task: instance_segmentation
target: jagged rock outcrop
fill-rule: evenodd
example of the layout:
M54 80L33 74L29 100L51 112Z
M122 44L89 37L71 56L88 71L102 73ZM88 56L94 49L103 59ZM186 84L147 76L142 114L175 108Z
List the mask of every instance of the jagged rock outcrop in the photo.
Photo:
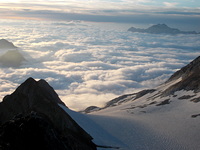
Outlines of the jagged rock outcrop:
M154 25L146 29L142 29L133 27L129 28L128 31L135 32L145 33L158 34L198 34L197 32L193 31L181 31L181 30L169 27L165 24L156 24L158 25Z
M25 116L19 115L14 118L13 119L8 121L0 127L0 149L22 150L34 150L38 149L49 150L53 150L57 149L62 150L70 149L62 140L58 133L50 122L50 121L41 115L35 112L31 112L31 113Z
M135 100L145 95L153 92L157 90L154 89L146 89L148 90L143 90L136 93L123 95L113 99L107 102L104 107L100 107L102 108L96 106L92 106L88 107L84 110L81 112L86 113L90 113L96 111L97 111L111 107L117 106L128 101Z
M8 51L4 54L0 56L0 64L4 67L19 67L22 63L23 61L27 61L26 60L22 54L17 50L10 50Z
M90 106L88 107L84 110L79 112L86 113L92 113L90 112L101 110L102 108L95 106Z
M0 39L0 49L14 49L18 48L15 46L14 45L13 43L8 41L9 40L4 39Z
M69 150L96 150L96 145L91 141L92 137L88 134L57 104L65 105L60 99L57 94L51 86L44 80L35 81L33 78L29 78L23 83L10 95L6 96L0 104L0 137L1 141L8 139L9 141L7 145L13 146L17 146L12 137L9 138L8 136L4 134L10 127L14 126L17 131L12 133L20 134L19 138L31 138L31 136L37 136L47 137L46 132L53 135L55 132L55 137L51 137L59 140L54 146L54 150L64 149ZM18 124L24 124L26 128L33 128L30 120L32 120L35 125L33 130L41 130L41 132L35 133L27 129L28 130L22 130L26 133L19 133L19 129L21 132L21 125ZM42 139L45 146L49 146L51 140ZM31 142L30 147L34 145L39 147L38 143L42 142L39 140L37 144L33 141L28 141ZM49 128L43 131L44 127L37 124L48 124ZM4 144L0 143L0 148L7 149ZM30 135L25 132L30 131ZM13 137L17 137L17 135L13 135ZM50 130L53 133L49 133ZM61 145L59 143L64 143Z
M200 90L200 73L199 75L200 69L200 56L199 56L187 65L176 72L165 82L168 83L178 79L182 79L179 82L171 86L167 89L165 91L165 95L173 94L175 91L184 90L192 90L196 92L199 92Z

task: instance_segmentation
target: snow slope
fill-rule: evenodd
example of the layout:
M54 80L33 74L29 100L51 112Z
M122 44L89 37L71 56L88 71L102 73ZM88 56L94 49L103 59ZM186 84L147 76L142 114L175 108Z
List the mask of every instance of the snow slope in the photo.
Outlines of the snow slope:
M57 104L71 116L82 128L94 138L93 142L98 145L101 146L121 147L122 147L126 146L117 138L113 136L100 126L96 122L91 119L89 115L79 113L71 110L65 106L61 104ZM100 147L99 149L101 149Z
M168 83L162 85L157 88L154 92L146 94L139 98L135 100L131 100L121 103L117 106L110 107L103 109L99 111L95 111L90 114L81 114L62 107L64 109L74 118L76 122L90 134L91 134L94 139L94 142L98 145L102 145L118 147L123 150L196 150L200 149L199 141L200 137L199 130L200 132L200 117L197 116L200 114L199 106L200 108L200 103L192 102L200 97L200 93L196 93L192 91L180 90L182 91L177 91L172 95L167 96L163 96L161 93L169 87L181 81L181 77ZM112 147L107 149L113 149Z

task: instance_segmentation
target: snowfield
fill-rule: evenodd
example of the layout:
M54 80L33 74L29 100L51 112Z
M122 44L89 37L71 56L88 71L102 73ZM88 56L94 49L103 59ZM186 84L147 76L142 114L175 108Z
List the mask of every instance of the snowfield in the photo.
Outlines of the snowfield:
M98 145L102 145L114 147L115 148L106 148L109 149L114 149L118 148L122 150L196 150L200 149L199 141L200 137L199 130L200 132L200 119L198 116L199 112L200 103L195 103L190 100L200 97L200 93L195 93L192 91L185 91L183 90L175 92L173 95L165 96L167 97L158 96L158 94L165 90L167 86L172 85L182 80L178 79L166 85L162 85L157 88L156 91L145 95L135 100L131 100L123 103L117 106L111 107L106 108L99 111L95 111L90 114L81 114L70 110L61 105L60 105L66 112L70 114L79 125L83 128L94 138L94 142Z

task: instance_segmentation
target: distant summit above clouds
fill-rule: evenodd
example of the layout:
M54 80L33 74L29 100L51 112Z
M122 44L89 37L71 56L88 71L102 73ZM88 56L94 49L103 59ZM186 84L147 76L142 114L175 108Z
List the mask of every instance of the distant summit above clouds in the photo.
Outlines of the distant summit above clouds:
M24 62L22 61L26 61L26 60L22 54L21 54L17 48L13 43L8 41L9 40L1 39L0 40L0 66L3 67L18 67Z
M182 31L178 29L174 28L172 28L168 26L165 24L156 24L158 25L154 25L146 29L142 29L133 27L129 28L128 31L135 32L144 33L159 34L200 34L195 31Z
M26 60L22 54L17 50L10 50L8 51L2 55L0 57L0 65L2 65L4 67L19 67L22 63L23 61L27 61Z
M3 49L16 49L17 48L13 43L8 41L9 40L4 39L0 39L0 50Z

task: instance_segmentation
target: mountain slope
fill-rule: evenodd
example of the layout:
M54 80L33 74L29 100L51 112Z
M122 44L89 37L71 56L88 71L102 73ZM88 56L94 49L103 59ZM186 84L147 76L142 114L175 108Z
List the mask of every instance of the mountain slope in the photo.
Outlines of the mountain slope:
M1 127L0 129L1 133L2 133L0 137L1 141L5 141L10 144L0 143L0 147L3 147L3 149L8 149L17 146L18 143L14 142L15 140L11 138L11 137L7 139L8 135L4 134L10 127L8 126L16 126L15 130L13 137L20 138L18 139L23 142L23 139L30 139L37 134L38 139L40 136L47 137L44 133L48 133L42 125L43 124L48 124L49 130L54 132L56 136L49 136L53 138L60 139L54 146L55 149L60 149L58 143L63 143L64 146L61 145L62 148L73 150L80 150L85 149L92 150L96 149L96 145L92 143L92 137L87 133L57 104L64 105L64 103L60 100L58 96L53 89L48 83L44 80L35 81L33 78L29 78L23 83L10 95L6 96L0 104L0 123ZM22 134L21 131L30 131L28 130L22 130L20 124L24 124L25 128L29 128L36 130L38 129L42 131L38 133L26 134ZM37 147L40 147L41 140L36 143L30 140L28 141ZM49 146L48 145L51 140L46 140L45 146ZM31 121L36 125L32 128ZM41 122L41 126L36 124ZM19 137L15 134L20 133ZM27 146L21 145L22 148ZM5 145L9 145L9 147L5 147Z
M90 118L110 134L126 145L120 149L129 150L133 149L144 150L152 149L156 150L165 149L187 150L189 149L196 150L200 149L199 142L200 135L198 134L200 121L199 119L200 113L199 107L200 107L199 75L200 57L197 57L196 59L172 75L166 82L152 90L147 90L119 97L109 102L108 101L109 107L105 107L93 110L91 109Z

